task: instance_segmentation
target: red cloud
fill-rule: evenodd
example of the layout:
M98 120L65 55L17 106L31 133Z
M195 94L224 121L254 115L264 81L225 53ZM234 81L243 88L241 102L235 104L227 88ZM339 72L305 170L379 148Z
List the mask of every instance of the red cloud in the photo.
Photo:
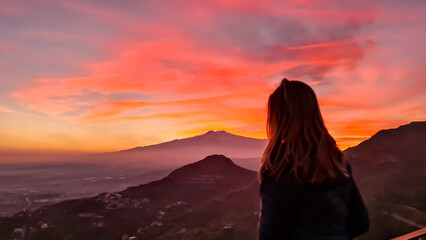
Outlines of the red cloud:
M406 11L395 15L392 9L381 10L368 1L354 2L320 1L293 0L278 3L253 1L212 1L208 2L180 1L171 1L165 4L146 5L146 9L140 9L141 5L130 6L98 5L94 3L52 2L52 9L65 15L75 16L72 23L68 22L63 23L64 29L39 29L33 26L15 33L32 47L34 37L45 44L35 45L31 52L23 52L24 46L6 41L0 44L0 51L13 55L15 49L20 49L20 54L12 62L27 58L36 66L43 61L42 70L25 82L14 83L7 95L20 107L72 122L88 124L104 123L109 124L126 121L167 120L185 126L181 133L193 133L215 127L259 137L264 136L265 112L267 97L282 77L304 80L312 85L317 93L324 115L332 130L343 142L358 141L380 128L390 127L410 119L412 114L419 118L424 117L421 93L426 90L419 77L424 75L417 61L401 61L410 57L402 50L396 55L386 27L404 20L415 21L422 17L410 17ZM75 49L54 48L58 42L78 43L87 46L96 46L104 52L88 63L71 54ZM76 68L75 72L50 75L46 66L55 66L51 59L37 56L48 45L56 59L67 59ZM44 16L41 8L29 9L11 3L0 11L19 13L20 8ZM85 29L85 25L71 25L82 17L92 28ZM83 29L80 34L74 34L75 29ZM376 26L376 31L369 30L369 26ZM362 125L371 124L371 128ZM407 84L404 79L411 79Z

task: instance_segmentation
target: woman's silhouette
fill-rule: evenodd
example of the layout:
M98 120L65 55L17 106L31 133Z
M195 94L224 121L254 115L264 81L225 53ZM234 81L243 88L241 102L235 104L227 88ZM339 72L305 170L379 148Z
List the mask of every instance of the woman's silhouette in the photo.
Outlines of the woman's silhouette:
M302 82L283 79L281 83L269 97L267 125L268 144L262 158L262 165L259 172L261 204L261 215L259 225L259 240L277 239L282 240L297 240L301 239L312 240L348 240L367 231L369 227L369 222L367 210L352 176L351 168L324 125L315 93L310 86Z

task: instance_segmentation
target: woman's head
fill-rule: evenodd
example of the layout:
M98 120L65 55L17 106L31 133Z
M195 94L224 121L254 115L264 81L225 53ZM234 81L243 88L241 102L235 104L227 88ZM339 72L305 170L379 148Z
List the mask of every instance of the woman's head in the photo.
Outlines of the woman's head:
M284 78L280 84L270 96L268 102L267 130L268 140L268 145L262 157L262 166L259 173L261 178L265 170L268 170L279 179L287 165L298 181L304 183L321 183L334 180L343 177L347 177L346 163L342 153L338 148L335 141L328 132L323 121L316 96L314 92L310 86L300 81L290 81Z

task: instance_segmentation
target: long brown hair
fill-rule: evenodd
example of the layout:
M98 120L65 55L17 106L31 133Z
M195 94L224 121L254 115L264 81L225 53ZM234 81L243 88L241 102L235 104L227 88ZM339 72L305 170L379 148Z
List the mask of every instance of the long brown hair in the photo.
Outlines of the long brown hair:
M269 97L268 102L267 128L268 144L264 152L262 159L262 164L259 173L259 178L261 182L263 175L267 169L278 181L282 176L285 169L287 166L298 182L309 184L319 184L330 181L333 181L343 177L348 177L347 164L342 152L337 146L335 141L328 131L325 125L321 114L316 96L312 88L308 85L300 81L289 81L286 77Z

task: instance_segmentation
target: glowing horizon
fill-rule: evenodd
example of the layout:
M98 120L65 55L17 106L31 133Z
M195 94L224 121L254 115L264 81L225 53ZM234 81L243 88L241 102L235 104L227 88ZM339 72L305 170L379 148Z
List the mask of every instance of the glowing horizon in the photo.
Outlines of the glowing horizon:
M306 0L276 1L176 1L172 0L117 3L113 1L96 2L89 0L80 2L39 0L24 3L0 0L0 139L0 151L69 151L100 152L115 151L198 135L210 130L221 130L248 137L265 138L266 108L267 98L283 77L300 80L310 84L317 95L327 128L342 149L356 145L382 129L394 128L415 121L426 120L426 91L424 42L426 31L424 27L426 3L419 1L316 1Z

